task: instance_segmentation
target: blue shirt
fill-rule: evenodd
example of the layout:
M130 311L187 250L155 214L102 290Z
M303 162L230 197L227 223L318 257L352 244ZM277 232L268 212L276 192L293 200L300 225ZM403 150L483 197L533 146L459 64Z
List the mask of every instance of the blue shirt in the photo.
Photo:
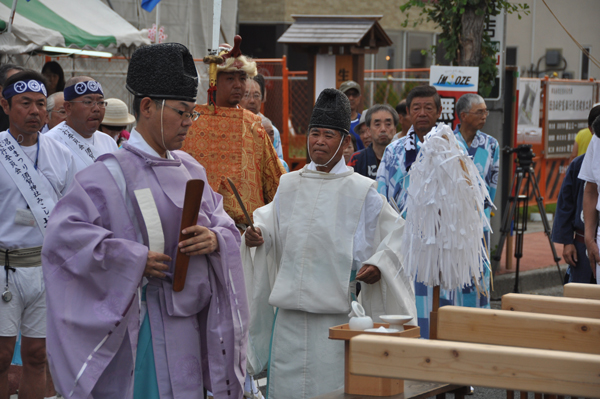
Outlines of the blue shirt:
M413 129L412 126L407 135L388 145L385 150L378 169L376 179L378 192L386 197L389 202L395 201L399 209L403 208L406 198L409 181L408 173L405 167L405 154L406 156L405 144L408 139L410 133ZM417 135L415 135L417 150L417 155L422 145Z
M360 137L357 133L355 133L354 129L358 124L360 120L361 114L362 113L357 113L357 117L355 120L351 121L350 129L350 133L355 137L357 146L357 150L361 150L365 148L365 147Z
M498 141L493 137L478 130L469 147L460 132L460 123L454 131L456 138L467 150L468 154L472 159L479 172L481 177L485 182L492 203L495 198L497 188L499 171L499 148ZM490 219L491 205L486 203L485 212L489 222Z
M348 163L348 166L352 167L356 173L360 174L371 179L375 179L376 178L379 162L375 154L371 144L370 146L360 151L354 153Z

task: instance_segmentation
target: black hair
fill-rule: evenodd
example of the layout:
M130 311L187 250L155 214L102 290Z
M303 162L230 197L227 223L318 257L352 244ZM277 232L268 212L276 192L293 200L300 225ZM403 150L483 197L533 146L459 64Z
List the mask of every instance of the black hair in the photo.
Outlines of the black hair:
M407 108L406 101L401 101L401 102L397 104L395 108L396 112L400 115L407 115Z
M16 70L23 71L26 69L22 67L14 64L5 64L1 66L0 67L0 86L4 86L7 79L7 73L12 70Z
M411 90L407 97L406 101L407 107L410 111L410 106L414 98L433 97L436 108L438 112L441 108L441 99L436 89L432 86L422 85L424 86L418 86Z
M591 109L589 113L588 120L588 126L592 126L592 125L596 119L600 116L600 104L598 104ZM600 137L600 131L596 131L598 136Z
M6 79L4 87L10 86L12 84L21 80L25 81L26 80L36 80L42 83L47 87L48 83L46 78L40 73L34 70L26 69L9 77ZM12 98L8 98L7 101L10 107L12 105Z
M136 121L139 121L140 109L142 99L148 97L134 96L133 102L132 105L132 111ZM162 106L162 103L163 99L151 98L157 105L158 106Z
M258 83L260 87L261 95L262 99L266 98L265 97L265 79L263 75L261 74L257 74L253 79L254 81Z
M598 116L594 121L591 126L592 129L591 129L594 134L596 134L596 136L600 137L600 116Z
M56 88L56 91L59 92L64 90L65 84L64 72L62 68L58 62L54 61L49 61L43 66L42 70L42 74L47 71L58 76L59 77Z
M365 122L366 126L370 127L372 119L372 115L376 112L383 111L389 112L392 117L394 126L398 125L399 121L399 117L398 114L394 108L387 104L376 104L369 108L365 117Z

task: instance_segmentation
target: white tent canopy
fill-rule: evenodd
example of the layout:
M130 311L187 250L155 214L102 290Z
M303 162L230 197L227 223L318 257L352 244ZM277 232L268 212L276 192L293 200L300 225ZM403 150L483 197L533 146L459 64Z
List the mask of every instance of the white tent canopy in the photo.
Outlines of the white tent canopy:
M151 44L146 31L137 29L100 0L19 0L13 24L11 33L5 32L0 34L0 53L11 54L20 54L38 50L45 46L69 47L100 50ZM0 20L8 24L13 0L0 0Z
M212 23L212 0L160 0L160 16L159 25L164 27L167 37L166 42L175 42L186 45L195 59L201 59L208 54L208 48L210 47ZM110 0L110 3L116 12L138 29L149 29L156 21L156 8L150 13L141 8L141 0ZM222 0L221 25L221 32L219 43L228 42L233 45L233 38L236 32L238 0ZM244 45L242 41L242 51L244 51Z

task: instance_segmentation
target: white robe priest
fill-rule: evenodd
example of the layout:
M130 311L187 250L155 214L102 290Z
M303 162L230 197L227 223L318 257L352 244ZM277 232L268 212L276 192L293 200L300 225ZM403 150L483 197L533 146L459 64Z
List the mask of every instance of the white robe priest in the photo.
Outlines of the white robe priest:
M257 374L269 365L268 394L269 399L311 398L343 387L344 347L343 342L328 340L328 328L348 322L356 272L364 265L375 265L381 273L381 280L373 284L361 284L360 300L368 313L377 323L381 314L410 314L416 322L415 298L411 282L403 272L400 242L405 223L376 190L375 182L356 173L345 165L343 157L328 173L317 171L314 161L300 171L283 175L274 201L254 212L255 226L260 228L264 242L255 252L242 241L242 257L251 315L247 367L250 374Z

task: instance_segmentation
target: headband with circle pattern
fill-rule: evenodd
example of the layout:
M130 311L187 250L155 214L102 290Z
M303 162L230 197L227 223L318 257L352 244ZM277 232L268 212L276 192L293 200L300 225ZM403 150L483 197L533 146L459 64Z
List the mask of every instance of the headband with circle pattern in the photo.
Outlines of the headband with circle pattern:
M33 92L42 93L47 98L47 91L45 85L41 82L32 78L31 80L22 81L18 81L4 88L2 92L3 97L6 99L12 98L13 96L27 92Z
M64 88L64 101L70 101L80 96L88 94L99 94L104 96L101 84L98 82L93 80L87 81L79 82L74 85Z

